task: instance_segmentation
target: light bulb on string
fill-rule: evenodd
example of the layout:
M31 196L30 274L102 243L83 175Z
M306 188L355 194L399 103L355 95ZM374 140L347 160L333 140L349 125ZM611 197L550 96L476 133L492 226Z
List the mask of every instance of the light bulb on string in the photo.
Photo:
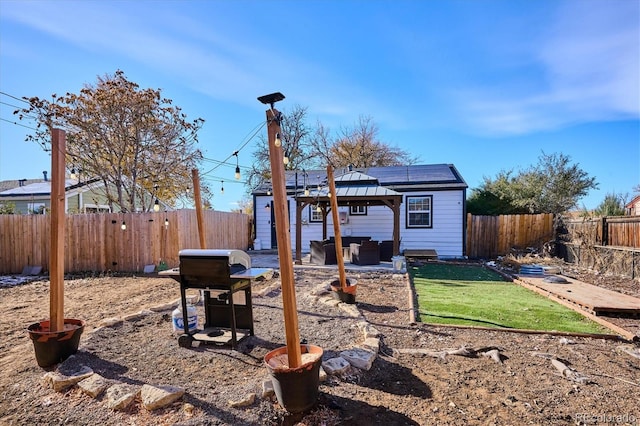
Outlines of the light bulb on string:
M155 200L153 208L154 212L158 212L160 209L159 201L156 197L156 200Z
M235 179L238 180L239 180L241 176L240 171L238 160L238 151L235 151L233 154L236 158L235 178Z
M224 189L223 182L221 179L221 193L224 194Z
M280 133L276 133L275 140L274 139L274 144L276 147L280 147L282 142L281 139Z
M123 231L127 229L127 227L125 222L123 219L121 226L121 230L123 230Z

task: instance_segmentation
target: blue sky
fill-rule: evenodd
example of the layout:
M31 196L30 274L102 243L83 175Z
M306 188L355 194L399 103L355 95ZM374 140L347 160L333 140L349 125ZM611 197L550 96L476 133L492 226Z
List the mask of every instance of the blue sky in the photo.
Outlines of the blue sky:
M276 106L285 112L296 104L307 107L310 124L320 121L334 131L354 124L360 116L370 116L379 127L381 140L417 155L421 164L454 163L471 188L478 187L484 176L495 177L499 171L525 168L536 163L541 153L564 153L600 183L580 204L594 209L607 193L630 194L640 179L640 2L633 0L528 0L426 1L410 0L234 1L24 1L0 0L0 91L15 97L29 96L50 97L52 93L79 92L83 85L119 69L142 87L158 88L191 118L203 117L206 122L198 137L206 157L222 161L243 145L255 128L265 121L265 108L255 98L279 90L287 98ZM36 144L23 141L30 130L14 123L13 109L20 101L0 94L0 180L40 177L50 166L50 157ZM234 180L235 160L202 177L214 188L213 208L230 211L244 194L244 186ZM240 166L250 166L256 139L239 152ZM224 179L224 195L218 190Z

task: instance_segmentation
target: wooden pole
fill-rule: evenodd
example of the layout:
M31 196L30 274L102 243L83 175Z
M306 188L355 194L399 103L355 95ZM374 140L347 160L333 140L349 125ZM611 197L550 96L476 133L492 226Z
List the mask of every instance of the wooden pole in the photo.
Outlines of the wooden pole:
M334 179L333 170L331 165L327 165L327 178L329 186L330 201L334 230L335 246L339 275L341 290L346 291L346 276L344 264L343 251L341 236L339 217L337 196Z
M266 111L268 127L268 140L274 201L274 213L276 224L276 234L280 271L287 351L290 368L298 368L301 364L301 354L295 291L293 272L293 268L287 199L282 148L275 146L276 135L280 132L280 113L272 108Z
M51 253L49 270L50 274L50 332L64 331L64 251L65 229L65 166L66 144L66 135L64 131L59 129L52 129L52 165L51 188L51 228L50 253Z
M198 232L200 245L200 249L206 249L206 244L205 231L203 213L203 208L201 198L200 185L199 174L197 169L192 169L192 178L194 189L194 200L196 211Z

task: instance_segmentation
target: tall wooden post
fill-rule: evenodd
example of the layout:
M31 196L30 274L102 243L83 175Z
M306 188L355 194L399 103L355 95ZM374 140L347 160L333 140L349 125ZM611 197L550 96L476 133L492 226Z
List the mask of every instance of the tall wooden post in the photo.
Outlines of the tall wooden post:
M338 208L337 196L332 165L327 165L327 178L329 186L330 202L334 229L335 247L339 273L340 285L343 292L346 288L346 276L344 264L343 250L341 236Z
M51 230L50 251L51 255L49 268L50 278L50 331L55 332L64 330L64 250L65 228L65 166L66 144L66 133L60 129L52 129L52 149L51 204Z
M268 140L272 179L274 213L276 224L276 234L280 269L286 339L289 368L298 368L301 364L301 353L293 270L291 243L287 198L282 149L275 146L276 135L280 132L280 112L272 108L266 111L268 127Z
M198 232L200 245L200 249L206 249L206 244L205 231L203 213L203 209L201 197L199 174L197 169L192 169L192 178L194 190L194 200L196 211Z

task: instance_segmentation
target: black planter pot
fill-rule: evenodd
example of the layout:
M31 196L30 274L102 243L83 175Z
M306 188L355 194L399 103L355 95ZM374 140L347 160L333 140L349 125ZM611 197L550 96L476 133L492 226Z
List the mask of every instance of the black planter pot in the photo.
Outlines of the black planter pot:
M71 355L76 353L78 349L80 337L85 328L85 322L78 319L68 319L64 318L64 330L57 332L50 332L50 321L48 320L32 324L28 328L28 333L33 342L37 364L41 367L50 367L65 360Z
M265 355L264 362L272 378L272 382L277 399L280 405L286 410L291 413L300 413L308 410L314 406L317 400L319 391L319 371L321 364L323 351L320 347L313 345L300 345L302 355L306 354L310 354L314 355L313 360L305 363L303 357L303 364L297 368L279 367L274 367L270 362L274 357L287 354L287 346L281 347L271 351Z
M355 279L351 279L347 278L347 285L344 291L341 287L340 280L336 280L332 281L330 285L333 297L339 300L344 303L351 304L356 304L356 298L357 282Z

